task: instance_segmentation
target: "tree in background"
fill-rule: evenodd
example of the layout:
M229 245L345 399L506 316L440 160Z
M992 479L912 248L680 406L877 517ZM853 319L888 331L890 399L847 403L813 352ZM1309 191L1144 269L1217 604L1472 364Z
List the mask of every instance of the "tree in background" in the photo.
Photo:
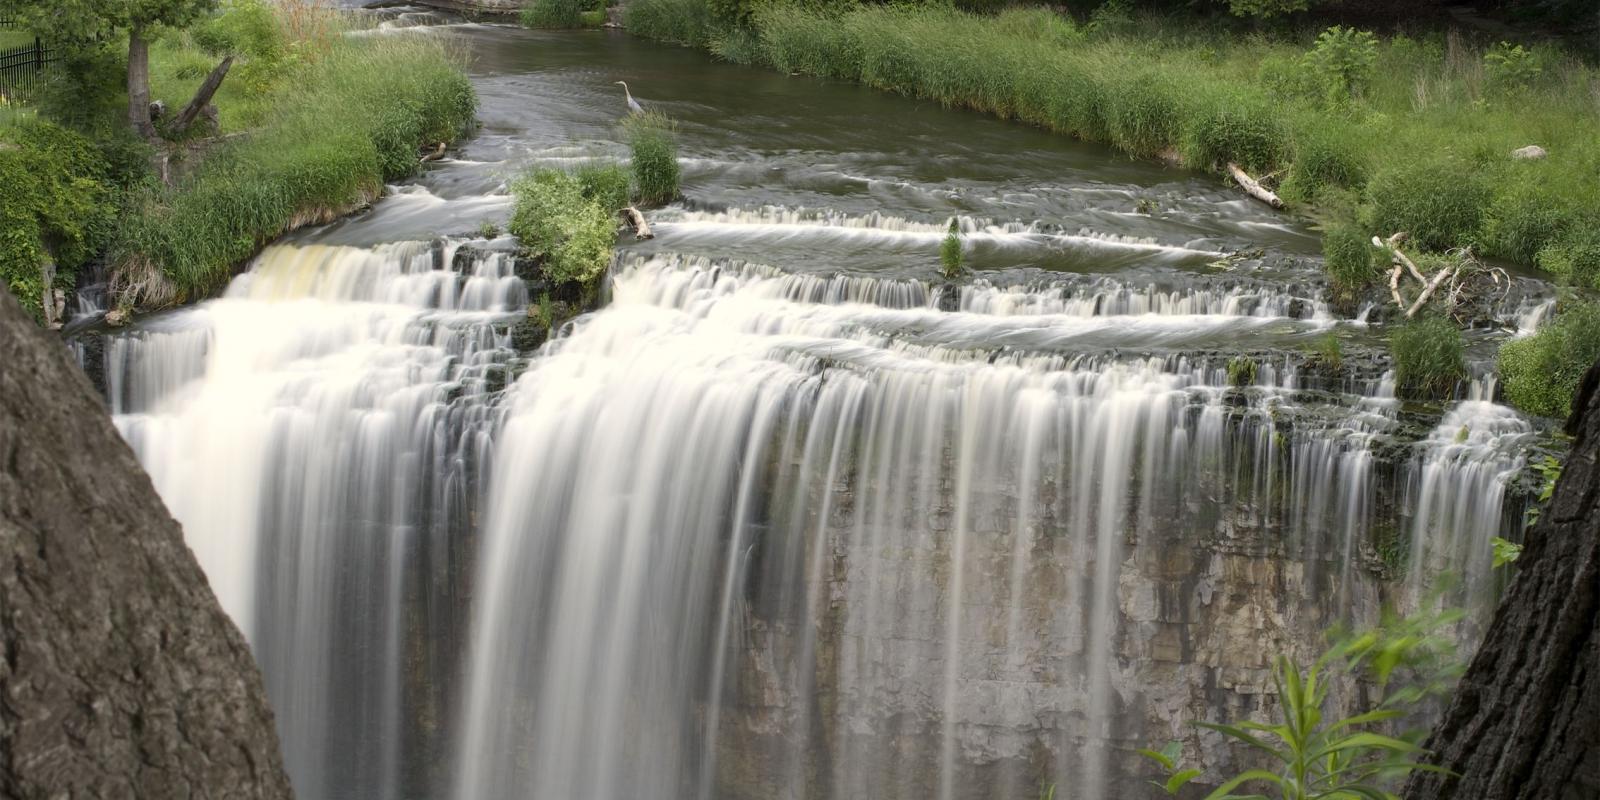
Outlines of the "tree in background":
M123 32L128 38L127 90L128 94L128 120L133 132L146 141L156 141L157 135L149 110L150 101L148 49L150 40L162 27L185 27L217 8L217 0L11 0L21 19L42 36L55 41L71 41Z

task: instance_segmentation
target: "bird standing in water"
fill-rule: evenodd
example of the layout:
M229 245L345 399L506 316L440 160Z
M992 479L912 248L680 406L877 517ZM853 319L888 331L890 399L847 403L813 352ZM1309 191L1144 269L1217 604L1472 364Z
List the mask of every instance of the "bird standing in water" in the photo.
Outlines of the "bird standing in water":
M615 83L622 86L625 92L626 100L630 113L643 114L644 110L641 105L632 98L631 93L628 89L627 84L623 81L616 81Z

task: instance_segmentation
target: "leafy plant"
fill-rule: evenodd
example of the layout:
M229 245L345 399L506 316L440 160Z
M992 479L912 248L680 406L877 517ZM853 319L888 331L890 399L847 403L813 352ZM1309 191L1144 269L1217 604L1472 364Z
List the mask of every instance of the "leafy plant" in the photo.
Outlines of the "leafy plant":
M584 197L594 201L606 210L613 212L620 210L628 205L630 177L627 171L618 164L610 163L588 164L579 167L575 174Z
M1463 670L1450 638L1437 632L1461 619L1459 611L1450 610L1402 618L1387 613L1381 626L1333 645L1306 670L1282 655L1274 663L1274 683L1280 703L1277 723L1195 723L1199 727L1223 734L1266 756L1276 764L1276 770L1251 768L1227 779L1206 796L1207 800L1266 800L1264 793L1234 794L1238 788L1252 785L1270 789L1284 800L1389 800L1395 797L1388 787L1410 772L1420 770L1442 772L1446 770L1417 761L1426 752L1409 739L1421 736L1421 731L1401 737L1378 732L1374 727L1396 725L1417 703L1448 691ZM1375 683L1382 700L1375 709L1333 720L1324 716L1330 689L1340 674L1364 671ZM1173 741L1160 751L1138 751L1162 767L1167 780L1153 783L1169 795L1175 795L1202 772L1180 763L1181 744ZM1402 668L1412 677L1391 691L1392 681Z
M1228 362L1227 369L1228 384L1232 387L1244 387L1254 384L1257 373L1257 365L1255 360L1244 356L1236 356Z
M1515 543L1497 536L1491 538L1491 545L1493 549L1493 567L1497 569L1518 560L1522 554L1523 544Z
M958 221L952 217L945 238L941 241L940 254L942 275L948 280L955 280L960 276L963 270L963 252Z
M1533 468L1543 476L1543 482L1535 504L1527 510L1525 524L1530 527L1537 522L1541 515L1543 507L1548 503L1552 496L1562 471L1562 463L1552 456L1547 456L1542 460L1534 463ZM1498 563L1499 551L1497 544L1496 555ZM1520 554L1521 545L1517 545L1517 553Z
M1600 356L1600 303L1576 303L1560 308L1553 321L1531 336L1510 341L1501 346L1498 363L1506 397L1510 404L1529 414L1550 417L1563 417L1570 413L1572 402L1585 372Z
M539 170L514 182L511 188L516 200L508 230L518 237L527 251L543 260L546 275L556 283L575 283L593 289L609 265L617 228L613 214L584 196L582 184L575 176L557 170Z
M1542 72L1542 68L1533 52L1520 45L1514 45L1502 41L1485 54L1484 63L1486 77L1492 90L1503 93L1528 90L1534 84Z
M1306 56L1306 62L1320 78L1327 99L1337 104L1361 97L1372 81L1377 53L1377 40L1373 33L1334 25L1318 36L1315 46Z

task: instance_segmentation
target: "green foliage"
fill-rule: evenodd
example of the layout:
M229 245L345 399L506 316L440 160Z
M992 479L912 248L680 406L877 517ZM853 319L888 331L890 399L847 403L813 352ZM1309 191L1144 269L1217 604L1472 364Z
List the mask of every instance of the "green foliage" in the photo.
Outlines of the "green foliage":
M1510 404L1529 414L1548 417L1563 417L1570 413L1571 405L1586 371L1600 356L1600 303L1578 303L1561 307L1553 321L1531 336L1506 342L1499 351L1498 364L1506 398Z
M1533 52L1519 45L1514 45L1502 41L1484 55L1485 76L1492 91L1503 93L1525 91L1533 87L1543 70Z
M1435 315L1424 315L1404 323L1392 333L1389 344L1395 370L1397 391L1406 396L1417 398L1436 398L1448 396L1458 382L1466 376L1463 339L1461 333L1449 319Z
M958 221L952 217L948 228L947 234L942 241L940 249L941 271L943 276L948 280L955 280L963 273L963 254Z
M512 186L515 203L508 229L521 240L523 247L531 254L543 260L546 276L558 283L577 283L592 290L608 268L617 228L613 214L593 200L584 196L584 186L576 176L553 170L539 170L517 180Z
M56 286L70 288L75 270L95 254L108 233L114 211L112 190L107 184L109 166L86 137L46 121L32 120L0 128L0 196L0 278L28 311L39 318L43 307L44 277L41 268L47 261L56 265Z
M1290 147L1290 138L1277 110L1264 100L1249 93L1231 91L1209 98L1188 115L1187 134L1183 153L1186 163L1215 170L1235 161L1248 172L1258 174L1276 169L1286 161Z
M1274 769L1249 769L1229 778L1207 795L1207 800L1242 800L1265 797L1260 793L1241 795L1234 793L1245 785L1269 788L1285 800L1312 800L1316 798L1393 798L1391 787L1415 770L1444 771L1418 761L1426 753L1413 741L1419 734L1397 738L1378 731L1403 719L1420 700L1449 690L1462 671L1450 638L1437 633L1460 618L1457 611L1399 619L1387 614L1383 626L1336 643L1309 667L1303 669L1283 655L1275 660L1274 681L1280 706L1275 724L1248 722L1230 724L1201 722L1196 725L1244 744L1272 761ZM1376 709L1348 717L1331 719L1325 716L1330 690L1343 674L1361 672L1374 682L1381 701ZM1151 783L1174 796L1201 771L1181 767L1181 744L1174 742L1159 752L1145 749L1138 752L1160 765L1168 779ZM1411 675L1411 680L1395 681L1402 672Z
M1541 488L1534 505L1527 509L1525 519L1525 526L1532 526L1538 521L1544 507L1552 498L1563 469L1562 463L1552 456L1547 456L1531 465L1542 477ZM1516 555L1520 555L1521 546L1517 545ZM1497 562L1499 556L1497 547ZM1509 560L1515 560L1514 556Z
M1268 19L1278 16L1304 11L1308 8L1309 0L1227 0L1230 12L1236 16Z
M586 27L584 13L594 10L595 3L591 0L535 0L532 5L525 7L520 13L520 22L526 27L540 29L568 29Z
M1491 538L1491 544L1493 552L1493 568L1497 569L1517 561L1521 556L1523 549L1523 544L1515 543L1500 537L1496 536Z
M1328 189L1360 190L1367 182L1370 168L1364 142L1354 127L1332 120L1307 125L1296 138L1292 162L1287 171L1280 193L1285 198L1307 202L1321 199Z
M1328 227L1323 236L1324 270L1327 275L1333 301L1343 309L1353 309L1360 296L1372 283L1378 273L1373 260L1373 248L1368 240L1358 228L1350 225L1335 224Z
M182 28L202 18L216 7L217 0L117 0L113 2L100 2L92 0L10 0L7 11L35 30L49 38L69 40L135 27L150 28L161 26Z
M1255 360L1244 356L1236 356L1227 363L1227 375L1229 385L1238 388L1247 387L1254 384L1257 374L1257 364Z
M632 153L631 159L637 196L640 203L646 205L663 205L679 197L681 174L677 158L677 146L675 124L663 114L653 111L648 113L631 115L624 121L624 128Z
M1367 187L1371 207L1371 227L1386 234L1403 231L1409 233L1411 242L1424 249L1437 251L1474 242L1491 197L1490 187L1481 177L1481 171L1459 161L1431 159L1393 167L1377 175Z
M263 243L298 225L327 219L377 197L385 183L411 174L417 168L419 144L453 140L471 124L477 101L470 84L442 43L418 37L339 38L324 55L272 90L271 111L260 130L214 153L176 187L151 187L137 194L112 246L113 263L122 271L144 272L157 267L171 281L176 296L149 298L155 304L204 295L226 283L235 265L249 258Z
M1306 64L1319 78L1326 97L1332 102L1341 103L1362 96L1372 81L1377 53L1377 39L1371 32L1335 26L1320 34L1313 49L1306 57Z
M1343 365L1343 353L1341 341L1336 334L1330 332L1319 339L1312 349L1311 359L1314 365L1324 370L1336 373L1342 371Z
M707 0L632 0L624 6L624 23L629 32L643 37L694 47L709 47L720 29L713 21Z
M575 173L584 198L595 201L601 208L613 213L629 205L630 178L627 170L615 163L598 163L581 165Z
M1539 250L1536 256L1536 262L1540 268L1563 278L1576 285L1587 288L1600 288L1600 225L1587 225L1572 230Z

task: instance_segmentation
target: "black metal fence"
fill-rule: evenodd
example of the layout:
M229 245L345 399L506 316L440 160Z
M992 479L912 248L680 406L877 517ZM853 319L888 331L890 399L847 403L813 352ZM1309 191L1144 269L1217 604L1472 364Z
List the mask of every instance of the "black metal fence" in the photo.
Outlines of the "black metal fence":
M40 83L48 76L50 68L61 61L63 56L59 48L46 46L37 36L31 45L24 45L0 50L0 103L29 99ZM14 28L15 24L11 20L0 18L0 29Z

